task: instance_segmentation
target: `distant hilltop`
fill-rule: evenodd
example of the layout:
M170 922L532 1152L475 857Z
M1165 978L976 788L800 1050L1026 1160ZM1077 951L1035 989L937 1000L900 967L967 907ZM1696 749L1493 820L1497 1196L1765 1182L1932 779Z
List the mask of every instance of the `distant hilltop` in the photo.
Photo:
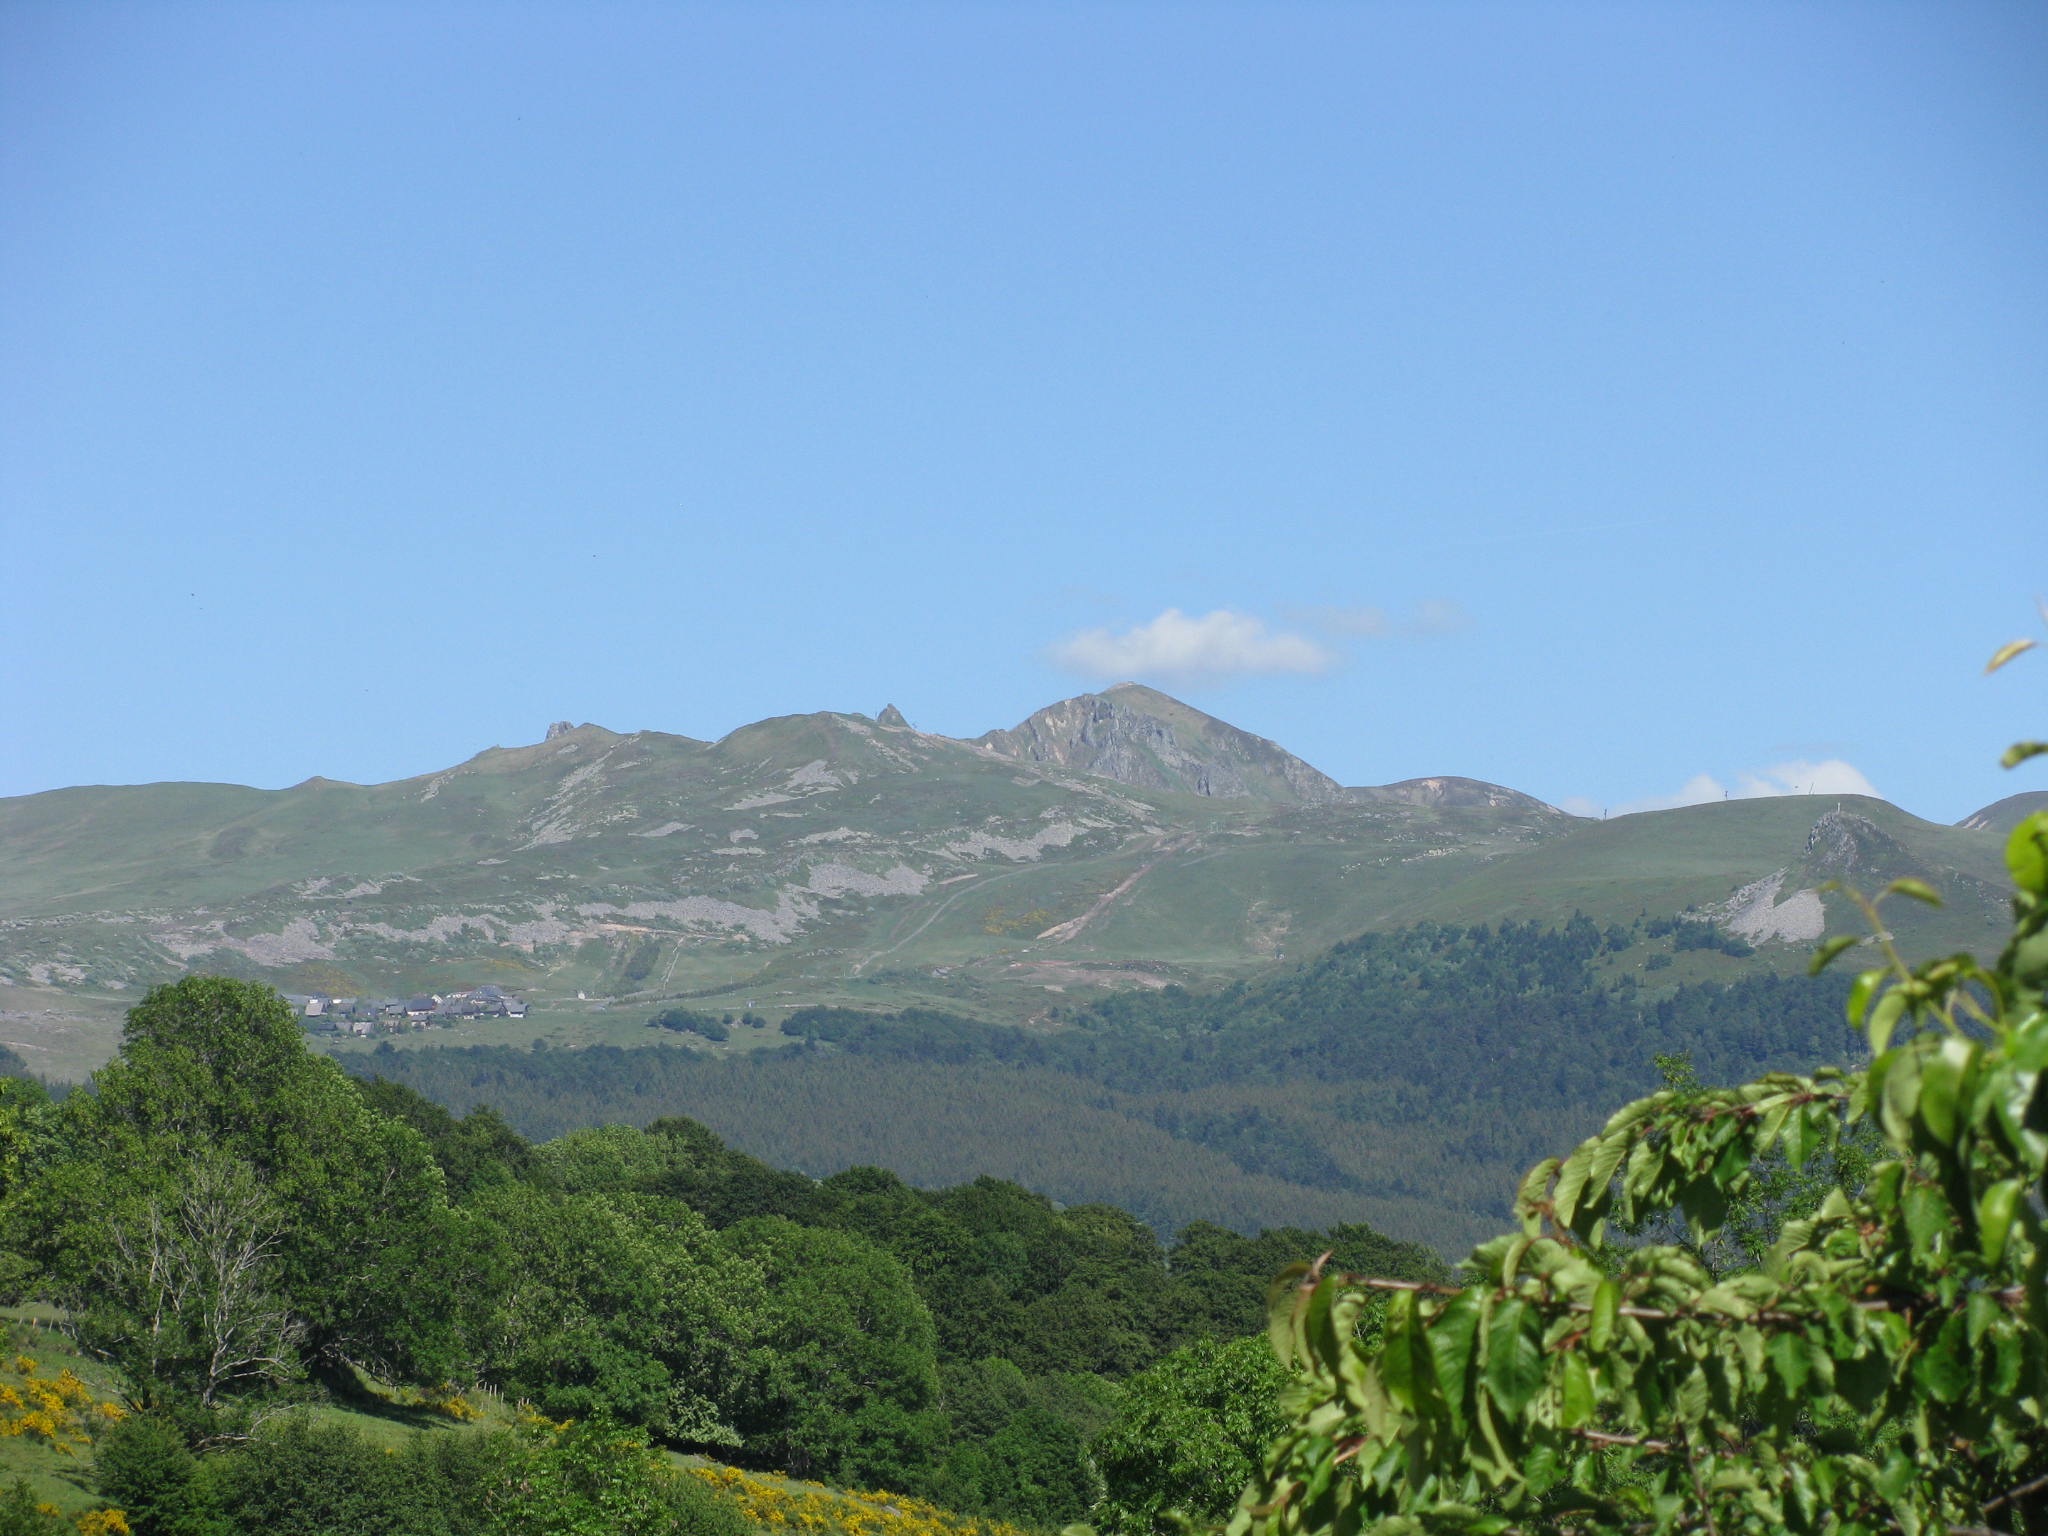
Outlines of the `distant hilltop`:
M1479 804L1535 810L1553 810L1532 796L1465 778L1419 778L1371 788L1348 789L1283 748L1143 685L1126 681L1097 694L1082 694L1037 711L1013 729L991 731L975 740L985 749L1030 763L1050 764L1142 788L1174 791L1215 798L1252 798L1299 804L1327 804L1359 799L1384 799L1419 805Z
M201 971L262 979L295 996L314 1028L369 1033L557 1002L579 1018L616 1001L643 1018L657 1007L925 1006L1013 1021L1104 990L1229 982L1370 931L1416 923L1621 922L1690 912L1755 953L1688 948L1669 979L1716 965L1794 966L1811 933L1855 931L1857 914L1823 887L1842 872L1871 888L1908 873L1944 895L1942 910L1897 913L1899 927L1951 948L1988 942L2005 885L1999 834L2030 800L2000 801L1958 827L1936 827L1873 798L1843 797L1844 819L1818 824L1836 797L1731 802L1590 822L1509 787L1448 773L1347 787L1273 742L1135 682L1065 699L970 741L920 730L893 704L875 716L829 711L759 720L716 740L555 720L538 740L394 783L360 786L320 777L278 792L217 783L84 787L0 800L0 1002L15 1020L40 1018L49 993L110 1022L150 984Z

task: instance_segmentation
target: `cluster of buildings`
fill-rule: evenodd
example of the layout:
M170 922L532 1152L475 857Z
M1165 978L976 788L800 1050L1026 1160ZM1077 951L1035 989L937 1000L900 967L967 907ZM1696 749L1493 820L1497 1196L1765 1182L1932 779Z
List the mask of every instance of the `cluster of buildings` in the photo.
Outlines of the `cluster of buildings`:
M308 1029L321 1033L362 1036L423 1028L479 1018L525 1018L529 1006L524 999L492 984L472 989L406 998L382 999L285 994L288 1001L298 1009Z

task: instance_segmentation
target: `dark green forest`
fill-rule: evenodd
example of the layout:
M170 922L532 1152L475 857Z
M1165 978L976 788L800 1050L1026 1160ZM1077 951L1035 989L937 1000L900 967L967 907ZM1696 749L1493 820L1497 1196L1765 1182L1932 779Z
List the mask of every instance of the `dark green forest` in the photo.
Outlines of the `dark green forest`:
M1203 994L1172 987L1055 1009L1041 1027L1000 1026L928 1010L797 1009L783 1025L799 1047L723 1060L657 1046L556 1051L484 1047L378 1052L366 1067L460 1110L489 1103L526 1134L551 1137L580 1126L687 1113L769 1161L822 1174L863 1162L889 1165L915 1184L941 1184L996 1171L1067 1201L1111 1200L1168 1234L1197 1219L1250 1230L1275 1220L1317 1225L1356 1219L1455 1252L1497 1226L1513 1179L1537 1157L1590 1131L1613 1105L1657 1086L1656 1056L1687 1052L1706 1081L1730 1081L1840 1058L1848 1046L1840 980L1752 972L1726 984L1697 983L1654 993L1611 960L1674 924L1656 918L1604 929L1579 916L1563 926L1420 927L1359 937L1288 973ZM658 1028L693 1027L674 1009L654 1019Z

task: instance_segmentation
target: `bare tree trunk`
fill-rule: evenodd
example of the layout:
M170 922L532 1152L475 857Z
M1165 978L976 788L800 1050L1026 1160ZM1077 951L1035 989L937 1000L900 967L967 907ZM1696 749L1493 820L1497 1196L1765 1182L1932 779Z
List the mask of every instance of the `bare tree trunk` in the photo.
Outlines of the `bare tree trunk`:
M154 1195L108 1222L108 1247L93 1272L81 1319L81 1341L124 1370L132 1395L145 1400L167 1390L212 1408L222 1395L284 1380L295 1372L298 1327L268 1285L283 1224L249 1167L230 1158L199 1160L177 1193Z

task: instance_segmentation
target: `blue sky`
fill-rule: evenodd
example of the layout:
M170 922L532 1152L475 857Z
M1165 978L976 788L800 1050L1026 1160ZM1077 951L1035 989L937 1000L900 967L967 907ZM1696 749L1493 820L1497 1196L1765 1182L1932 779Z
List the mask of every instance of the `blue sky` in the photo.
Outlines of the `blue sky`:
M2048 8L2018 4L611 4L5 3L0 5L0 497L7 558L0 794L92 781L394 779L537 737L557 717L711 737L768 714L899 705L918 726L968 736L1131 674L1280 742L1351 784L1459 772L1591 808L1749 789L1865 784L1937 820L2044 780L1994 766L2007 740L2048 729L2048 662L1979 675L1997 644L2033 632L2048 569Z

